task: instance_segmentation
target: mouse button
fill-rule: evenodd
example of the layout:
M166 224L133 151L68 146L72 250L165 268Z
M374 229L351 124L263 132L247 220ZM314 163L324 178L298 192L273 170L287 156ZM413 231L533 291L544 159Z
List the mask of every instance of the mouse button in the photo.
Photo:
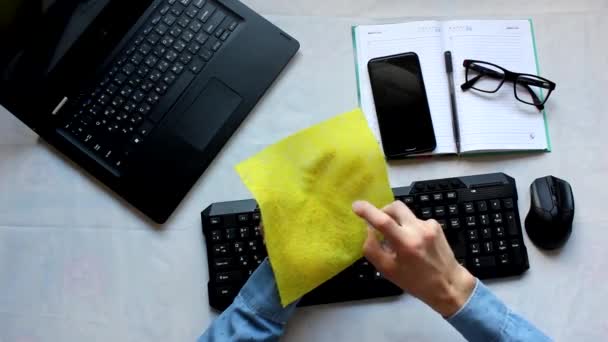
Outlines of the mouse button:
M574 208L574 202L573 193L570 184L564 181L561 181L558 187L559 201L559 206L564 210L573 210Z
M550 209L554 206L554 201L552 200L552 196L548 182L544 179L539 181L536 185L536 198L535 198L537 205L541 208L545 210Z

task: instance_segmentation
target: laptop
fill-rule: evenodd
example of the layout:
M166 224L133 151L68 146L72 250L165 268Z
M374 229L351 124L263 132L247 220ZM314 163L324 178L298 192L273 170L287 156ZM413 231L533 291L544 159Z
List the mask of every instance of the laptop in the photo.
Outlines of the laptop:
M0 103L51 145L76 163L157 223L164 223L264 93L300 48L297 41L237 0L60 0L51 1L3 0L0 22L0 38L3 43L0 52Z

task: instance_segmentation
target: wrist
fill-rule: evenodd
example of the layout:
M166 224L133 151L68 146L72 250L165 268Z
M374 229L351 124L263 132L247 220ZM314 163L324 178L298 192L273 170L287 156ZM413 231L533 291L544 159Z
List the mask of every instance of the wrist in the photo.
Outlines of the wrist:
M450 317L463 307L471 295L475 287L476 279L465 268L460 265L457 265L451 275L447 277L444 285L444 289L440 293L431 307L445 318Z

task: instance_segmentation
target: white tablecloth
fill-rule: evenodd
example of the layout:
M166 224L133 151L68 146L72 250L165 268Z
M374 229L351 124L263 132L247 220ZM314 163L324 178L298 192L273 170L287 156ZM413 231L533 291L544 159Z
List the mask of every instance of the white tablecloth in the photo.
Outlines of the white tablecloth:
M200 211L213 202L251 197L232 168L237 162L285 136L357 105L350 25L360 23L427 19L431 17L464 18L531 17L534 21L542 75L556 82L558 87L546 106L554 152L459 158L447 157L391 163L390 178L393 186L406 185L415 180L501 171L515 177L518 183L520 214L525 217L529 204L529 184L537 177L553 174L572 182L577 207L573 235L564 249L553 253L542 252L526 239L531 268L522 278L488 281L489 286L514 309L524 315L557 340L605 340L608 336L608 324L605 318L608 295L608 221L606 214L608 163L606 152L608 73L608 1L528 1L451 1L447 0L407 1L392 0L308 1L251 0L246 2L299 40L303 48L228 143L165 226L156 226L43 142L4 110L0 108L0 341L193 341L217 316L208 306L206 254L200 227ZM388 341L457 340L460 336L441 318L412 297L405 295L394 299L334 304L300 309L288 326L286 341Z

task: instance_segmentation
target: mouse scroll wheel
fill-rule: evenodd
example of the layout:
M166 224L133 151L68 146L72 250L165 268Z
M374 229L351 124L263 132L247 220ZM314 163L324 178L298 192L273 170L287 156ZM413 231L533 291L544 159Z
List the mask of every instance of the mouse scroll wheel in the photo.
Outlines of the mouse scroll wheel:
M558 199L558 194L559 194L558 190L555 185L551 185L551 193L552 199L555 203Z

